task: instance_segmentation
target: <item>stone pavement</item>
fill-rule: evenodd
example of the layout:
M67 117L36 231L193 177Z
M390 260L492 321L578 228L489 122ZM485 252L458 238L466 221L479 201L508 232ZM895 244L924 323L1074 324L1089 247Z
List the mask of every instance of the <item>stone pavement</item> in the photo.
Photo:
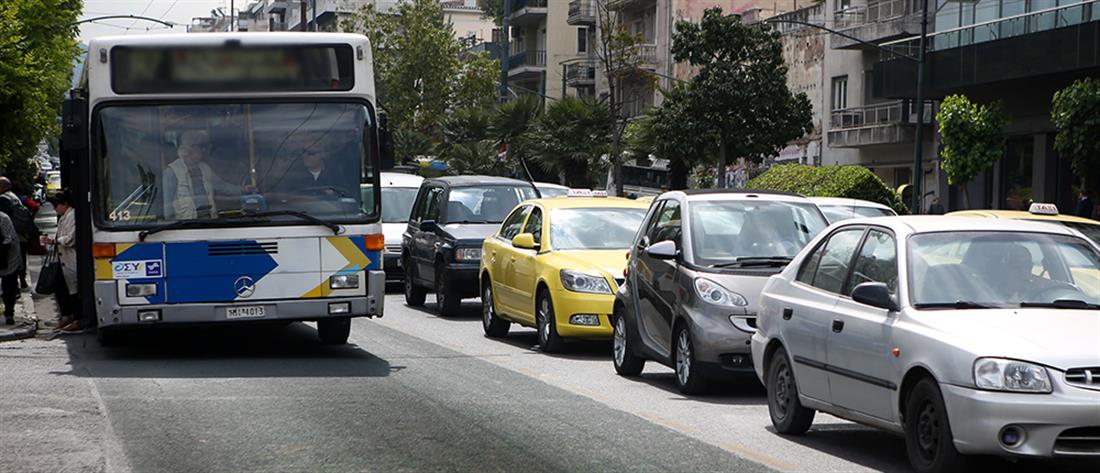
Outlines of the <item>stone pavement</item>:
M0 342L7 342L35 337L36 335L49 336L57 324L57 308L52 296L40 295L33 292L33 288L41 268L42 256L28 256L28 281L30 287L22 291L15 310L16 325L5 325L0 320Z

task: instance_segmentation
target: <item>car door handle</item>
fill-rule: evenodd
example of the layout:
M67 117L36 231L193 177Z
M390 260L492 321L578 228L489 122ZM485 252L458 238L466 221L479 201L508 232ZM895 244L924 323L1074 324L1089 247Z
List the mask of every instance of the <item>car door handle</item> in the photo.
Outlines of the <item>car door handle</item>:
M782 312L782 316L783 320L789 320L792 318L793 314L793 309L788 307L784 308Z
M844 321L840 320L833 320L832 325L832 330L834 333L838 333L842 332L843 329L845 324Z

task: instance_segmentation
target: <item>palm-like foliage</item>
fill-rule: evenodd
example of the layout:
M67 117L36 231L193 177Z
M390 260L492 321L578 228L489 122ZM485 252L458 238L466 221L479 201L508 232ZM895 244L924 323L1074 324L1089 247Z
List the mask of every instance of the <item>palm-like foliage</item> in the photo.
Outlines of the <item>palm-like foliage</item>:
M594 177L604 170L600 157L608 151L611 132L612 121L610 112L607 108L596 103L575 98L567 97L549 106L543 115L531 130L530 137L531 148L536 155L538 166L547 172L565 175L567 185L581 187L589 187Z

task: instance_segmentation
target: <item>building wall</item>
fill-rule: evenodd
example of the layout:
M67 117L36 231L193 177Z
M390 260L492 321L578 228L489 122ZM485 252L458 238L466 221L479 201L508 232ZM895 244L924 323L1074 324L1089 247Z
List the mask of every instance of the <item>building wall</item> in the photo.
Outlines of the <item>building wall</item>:
M491 18L487 18L483 17L481 10L476 6L476 2L470 1L472 7L467 6L457 7L444 7L444 13L446 20L451 23L455 38L466 38L472 36L476 39L478 43L492 40L492 33L495 26Z

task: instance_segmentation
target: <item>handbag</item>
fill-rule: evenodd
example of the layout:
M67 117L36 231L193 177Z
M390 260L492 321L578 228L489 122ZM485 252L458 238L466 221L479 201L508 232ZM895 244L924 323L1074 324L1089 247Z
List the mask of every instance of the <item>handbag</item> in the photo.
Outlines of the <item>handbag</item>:
M43 262L35 287L35 292L44 295L49 295L54 294L58 283L62 283L62 270L56 245L51 245L48 250Z

